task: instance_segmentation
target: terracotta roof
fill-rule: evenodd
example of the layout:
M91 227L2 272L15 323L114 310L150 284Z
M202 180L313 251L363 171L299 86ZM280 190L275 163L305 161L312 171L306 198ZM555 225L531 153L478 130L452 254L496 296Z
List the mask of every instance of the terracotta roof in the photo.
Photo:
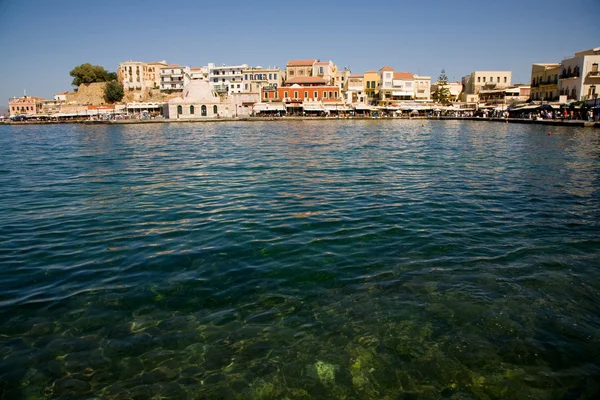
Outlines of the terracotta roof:
M202 70L202 68L192 68L189 70Z
M291 60L286 64L289 66L311 66L317 61L315 60Z
M414 76L409 72L394 72L393 77L393 79L399 79L410 80L414 79Z
M393 68L392 68L388 66L386 66L382 67L379 71L393 71Z
M290 84L315 83L325 84L328 82L324 79L319 77L307 76L303 76L305 77L297 77L286 80L286 84Z
M329 62L317 62L313 65L329 65Z
M368 73L375 73L377 72L373 70L369 70L365 72L365 74Z
M352 78L360 78L364 76L359 74L358 74L354 74L349 76Z

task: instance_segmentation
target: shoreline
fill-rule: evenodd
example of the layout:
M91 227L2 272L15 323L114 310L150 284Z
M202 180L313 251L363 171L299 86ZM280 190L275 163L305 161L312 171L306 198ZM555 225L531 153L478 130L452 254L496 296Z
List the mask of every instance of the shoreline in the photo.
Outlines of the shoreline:
M429 121L452 120L479 121L503 123L534 124L556 126L585 127L600 128L600 122L592 122L580 120L542 120L507 118L455 117L436 117L432 118L424 117L400 118L374 117L342 117L338 118L326 117L239 117L241 118L190 119L182 120L178 119L126 120L105 120L85 121L79 120L57 121L0 121L0 125L43 125L66 124L99 125L122 125L187 123L232 122L253 122L276 121L282 122L289 121L348 121L352 120L363 121L383 121L414 120Z

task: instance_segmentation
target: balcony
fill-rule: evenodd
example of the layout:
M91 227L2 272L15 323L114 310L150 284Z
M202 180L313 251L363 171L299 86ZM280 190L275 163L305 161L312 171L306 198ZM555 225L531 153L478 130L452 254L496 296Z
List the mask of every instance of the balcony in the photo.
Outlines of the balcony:
M561 79L578 78L580 77L580 73L578 72L572 72L570 73L565 73L561 74L559 78Z
M589 71L587 77L590 78L600 78L600 71Z

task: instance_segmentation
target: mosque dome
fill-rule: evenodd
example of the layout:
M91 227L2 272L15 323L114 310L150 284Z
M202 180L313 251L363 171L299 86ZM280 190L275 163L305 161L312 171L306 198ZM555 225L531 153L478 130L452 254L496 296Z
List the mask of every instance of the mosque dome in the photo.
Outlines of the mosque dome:
M179 104L180 102L187 103L193 102L197 103L204 102L211 103L220 102L220 98L212 89L210 83L204 80L193 80L184 87L184 88L180 99L172 99Z

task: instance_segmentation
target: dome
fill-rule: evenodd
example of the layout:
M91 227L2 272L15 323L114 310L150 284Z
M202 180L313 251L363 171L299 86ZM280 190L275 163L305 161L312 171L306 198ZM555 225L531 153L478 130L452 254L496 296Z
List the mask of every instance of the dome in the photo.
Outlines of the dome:
M193 80L184 87L181 97L181 100L177 99L172 100L179 100L175 102L183 102L187 103L194 102L204 102L211 103L220 102L220 98L212 89L211 85L207 81L203 80Z

